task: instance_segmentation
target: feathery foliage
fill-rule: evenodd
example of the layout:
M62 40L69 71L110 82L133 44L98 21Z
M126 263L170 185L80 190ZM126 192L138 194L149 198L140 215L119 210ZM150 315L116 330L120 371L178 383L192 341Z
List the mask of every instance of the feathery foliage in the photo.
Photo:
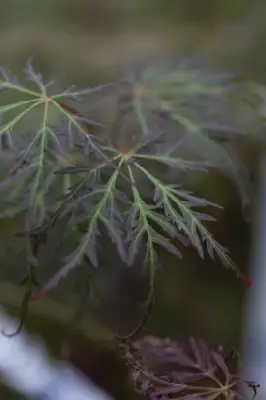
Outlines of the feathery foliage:
M218 258L224 266L235 271L240 278L245 279L223 246L218 243L206 226L206 222L214 221L213 217L204 212L205 207L221 207L203 198L199 198L185 188L186 174L208 171L211 167L218 169L234 180L238 187L244 204L249 200L247 172L241 162L234 145L234 138L246 134L260 135L265 125L265 109L266 89L260 85L246 84L230 76L216 74L190 62L154 64L130 71L119 81L79 90L73 86L57 93L55 81L45 82L41 74L36 72L30 59L23 70L26 81L22 83L5 68L0 68L0 218L17 217L23 220L25 230L17 235L27 237L28 269L24 281L26 288L21 310L21 323L14 335L22 328L30 300L36 299L52 289L76 267L82 266L83 292L89 290L88 265L96 267L100 265L101 237L109 237L125 265L132 265L138 254L144 252L144 264L149 267L151 288L146 316L132 334L119 339L137 391L153 399L183 398L188 399L244 398L235 388L241 377L230 372L226 357L219 351L210 351L204 343L191 339L189 354L176 343L149 338L141 342L130 342L130 338L137 333L145 322L152 303L154 277L158 260L157 253L160 246L178 257L182 257L182 246L192 245L203 259L206 253L213 259ZM60 220L66 221L66 231L78 233L79 242L72 254L66 254L56 273L41 287L37 281L39 248ZM87 115L96 105L93 95L98 94L105 100L110 89L115 116L107 126ZM146 361L135 356L136 351L145 353L145 348L163 363L171 362L172 370L162 375L147 368ZM74 104L80 101L90 103L85 114L81 113ZM252 389L255 397L259 385L253 382L244 382ZM82 306L87 293L83 293Z
M33 232L63 217L68 216L69 229L78 228L80 235L80 244L73 253L67 256L58 272L41 290L46 291L53 287L86 257L92 265L97 266L101 234L108 234L117 247L118 252L125 263L132 264L140 248L144 246L146 255L145 260L154 276L157 260L157 246L161 246L180 258L182 251L173 244L174 238L184 245L193 245L202 258L206 250L212 258L218 256L225 266L239 272L226 250L215 239L203 223L214 219L201 210L207 206L219 206L206 200L197 198L182 187L184 174L193 171L205 171L209 168L218 168L234 177L239 182L241 166L232 155L234 149L229 145L232 135L247 133L234 119L236 110L232 100L240 85L232 77L216 75L204 69L182 62L178 65L155 65L128 73L121 81L79 90L72 86L57 94L54 82L45 83L41 74L36 72L30 59L23 71L27 79L24 85L2 67L0 80L1 150L0 217L22 215L28 231ZM83 115L68 103L82 100L86 95L90 100L97 91L103 93L111 88L115 95L115 117L108 127ZM172 172L176 175L176 183L168 183L168 175ZM7 100L11 92L13 101ZM97 133L90 130L97 127Z

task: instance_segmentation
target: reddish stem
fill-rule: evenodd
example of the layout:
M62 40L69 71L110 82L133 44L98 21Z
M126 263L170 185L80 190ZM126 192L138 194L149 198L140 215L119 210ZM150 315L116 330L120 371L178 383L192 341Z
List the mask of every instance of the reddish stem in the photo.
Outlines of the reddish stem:
M84 117L80 112L70 106L65 103L61 102L58 102L59 106L66 110L67 111L68 111L74 115L79 115L83 117Z

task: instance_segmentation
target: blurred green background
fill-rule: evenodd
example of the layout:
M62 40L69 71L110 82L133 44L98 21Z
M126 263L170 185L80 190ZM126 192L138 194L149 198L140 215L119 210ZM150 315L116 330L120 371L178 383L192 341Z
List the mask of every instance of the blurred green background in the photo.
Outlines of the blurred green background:
M172 55L183 56L197 55L205 57L209 63L222 69L240 73L262 82L266 81L266 27L265 23L266 5L265 0L107 0L0 0L0 63L19 73L30 56L34 56L34 66L48 77L58 77L63 84L92 85L118 78L127 64L147 57ZM233 273L224 269L218 262L202 261L192 249L185 249L182 262L166 254L161 254L162 267L158 273L155 308L144 330L145 333L183 340L189 335L199 336L214 345L220 343L225 347L239 346L241 342L244 297L246 289ZM139 280L139 274L117 268L116 259L111 254L102 270L107 274L102 283L102 294L108 301L109 311L98 305L93 318L88 311L86 326L82 327L87 336L92 338L107 337L103 327L95 322L95 317L123 334L132 328L140 316L141 311L140 302L146 289ZM217 174L212 173L197 181L195 192L224 206L224 211L219 214L219 221L212 226L212 231L220 242L228 247L233 258L247 275L251 238L250 222L244 220L237 191L230 181ZM48 300L43 300L31 307L28 327L43 334L53 350L57 350L64 337L76 299L69 291L69 284L63 283L62 288ZM0 302L11 312L17 313L22 291L18 284L23 271L21 271L23 243L13 237L16 227L16 221L2 221L0 254L1 266ZM256 176L256 151L248 147L245 151L246 161ZM56 266L56 260L48 257L47 264ZM50 266L42 274L44 279L50 275Z

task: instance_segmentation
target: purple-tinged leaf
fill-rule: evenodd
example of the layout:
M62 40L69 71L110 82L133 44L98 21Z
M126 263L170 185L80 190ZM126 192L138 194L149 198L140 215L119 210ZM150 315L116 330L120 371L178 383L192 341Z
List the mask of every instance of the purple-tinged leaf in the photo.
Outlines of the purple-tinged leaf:
M214 350L212 353L213 358L215 361L217 365L223 373L226 380L226 384L230 383L229 382L230 375L228 371L228 369L222 356L216 352Z
M158 400L167 399L171 398L168 396L178 394L187 389L187 385L181 384L176 384L178 385L170 386L165 388L161 388L159 387L153 388L153 390L148 393L151 400Z
M23 68L23 71L27 77L27 79L35 82L39 84L43 84L43 77L41 73L38 73L34 70L33 65L33 57L31 57L27 60L25 68Z

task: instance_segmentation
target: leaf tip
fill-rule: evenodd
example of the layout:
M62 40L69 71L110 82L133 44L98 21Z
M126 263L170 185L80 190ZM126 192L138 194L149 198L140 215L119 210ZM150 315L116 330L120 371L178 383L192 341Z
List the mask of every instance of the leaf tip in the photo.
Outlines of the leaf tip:
M253 281L250 279L241 274L239 274L238 277L245 285L245 286L249 288L253 285Z

